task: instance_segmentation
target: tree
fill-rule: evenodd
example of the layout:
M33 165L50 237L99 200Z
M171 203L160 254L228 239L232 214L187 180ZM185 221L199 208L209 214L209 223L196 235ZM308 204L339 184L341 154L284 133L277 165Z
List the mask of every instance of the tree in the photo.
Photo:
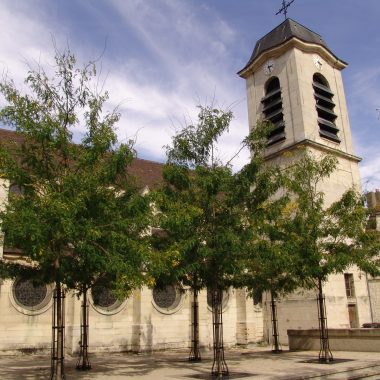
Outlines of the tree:
M7 244L21 249L24 257L32 262L34 277L45 283L55 282L52 360L51 379L64 378L64 316L62 312L65 286L85 295L87 291L99 277L110 277L120 294L143 284L146 249L142 232L147 228L149 207L148 200L141 196L133 180L128 174L128 167L135 154L131 143L118 145L115 128L120 116L116 110L108 112L103 111L109 93L98 93L96 89L96 67L92 62L79 69L74 56L68 49L62 53L56 52L54 71L52 78L42 67L30 70L26 80L29 90L26 94L19 93L12 81L4 80L0 85L0 90L8 103L0 112L0 121L17 131L21 139L18 143L2 142L0 148L0 175L22 191L10 196L9 201L0 213L1 227L6 237ZM84 135L78 144L74 144L74 132L84 128ZM11 275L17 274L17 268L8 263L2 266ZM83 368L89 366L83 356Z
M217 158L217 143L220 136L228 129L233 114L208 107L200 107L197 125L189 125L173 137L172 145L167 148L168 162L163 170L164 187L155 194L155 203L159 209L157 225L164 230L165 234L158 245L163 252L163 256L171 265L166 266L166 271L162 274L166 280L178 281L192 289L194 300L193 319L197 321L197 294L204 286L211 290L214 334L214 361L211 374L218 376L229 373L224 359L222 313L222 291L237 283L236 279L241 270L247 238L251 237L250 226L247 217L247 204L253 210L264 202L273 189L266 170L259 171L262 165L262 158L258 154L243 170L235 174L231 171L230 162L224 163ZM265 144L268 128L258 128L243 141L243 146L248 146L252 151L261 152ZM194 322L192 356L200 359L196 327Z
M279 341L277 310L276 300L279 296L283 296L295 290L299 285L299 281L294 272L291 257L291 252L287 252L287 246L288 236L284 225L290 222L286 211L289 201L288 196L282 196L276 199L271 199L263 204L261 216L257 211L248 215L251 217L251 224L256 227L251 229L254 234L247 242L247 246L245 250L245 267L241 275L242 285L248 289L252 297L261 297L263 292L269 292L271 300L270 303L272 326L273 348L273 352L277 353L281 352ZM281 176L275 168L276 175L273 180L279 187Z
M289 198L282 190L284 183L284 178L279 167L265 165L263 152L267 145L267 137L273 127L270 122L262 122L257 125L249 137L251 144L251 160L236 176L237 182L235 186L235 195L244 212L244 220L247 226L243 254L240 262L242 266L236 278L236 285L247 288L253 298L261 297L263 292L270 291L271 299L271 308L274 352L280 352L278 337L276 302L277 296L286 294L294 290L298 285L289 256L286 251L287 233L285 227L289 221L289 216L287 211L289 204Z
M305 151L293 165L286 170L286 188L292 201L291 222L287 224L287 252L292 252L291 260L296 274L304 288L317 288L321 340L320 361L329 362L332 358L328 340L327 319L324 302L323 283L327 281L330 274L344 272L348 267L355 265L360 269L373 275L378 273L377 258L379 250L379 240L374 231L366 231L367 215L362 195L355 189L349 189L336 201L330 205L326 205L323 187L323 181L328 179L336 170L338 162L337 157L330 155L325 155L318 159L311 154Z
M221 162L216 155L216 147L219 137L227 131L232 117L232 113L218 110L211 107L199 107L198 121L197 125L189 125L173 137L171 146L167 147L168 160L163 172L164 186L155 196L155 202L160 211L157 224L166 232L163 248L165 256L174 265L166 272L166 277L179 281L192 289L195 308L197 304L197 295L200 289L207 287L212 290L213 297L214 341L214 361L212 373L220 376L228 371L224 358L222 328L221 322L222 306L220 300L222 290L229 286L228 278L233 274L234 268L233 262L239 245L236 233L240 225L238 216L230 203L231 197L231 187L233 176L230 166ZM195 338L194 354L196 359L200 359L198 342ZM194 331L193 338L199 333Z

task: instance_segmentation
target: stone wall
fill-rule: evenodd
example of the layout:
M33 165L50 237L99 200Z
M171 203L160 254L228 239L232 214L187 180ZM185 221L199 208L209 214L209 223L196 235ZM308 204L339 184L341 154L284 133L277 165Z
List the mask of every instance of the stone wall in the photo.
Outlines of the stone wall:
M95 305L90 292L89 297L89 343L91 352L114 351L149 351L153 350L190 347L192 315L191 311L192 295L188 290L180 294L179 303L173 308L161 308L154 302L151 289L144 288L133 292L129 298L110 307L106 308ZM4 280L0 289L0 353L46 351L50 349L51 340L52 300L52 288L48 286L48 291L44 300L34 308L25 307L18 302L15 293L14 281ZM255 306L244 290L229 289L223 311L224 333L224 341L226 346L262 341L262 310L260 306ZM65 345L67 352L74 353L79 351L81 300L71 292L67 292L65 302ZM201 347L212 348L212 313L207 301L206 290L199 294L199 334Z
M344 351L367 352L380 352L380 329L374 329L329 329L329 343L331 351ZM289 350L320 350L319 330L313 329L315 330L288 330L289 344Z

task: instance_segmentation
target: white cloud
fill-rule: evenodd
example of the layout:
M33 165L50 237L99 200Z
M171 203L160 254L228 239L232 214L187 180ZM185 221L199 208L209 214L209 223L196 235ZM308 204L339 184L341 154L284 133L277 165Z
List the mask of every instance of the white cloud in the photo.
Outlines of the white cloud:
M380 189L380 157L377 156L369 160L365 160L360 166L362 179L363 191L370 191L376 189Z
M364 68L350 77L350 97L353 100L350 109L351 113L359 113L363 118L363 114L374 116L376 109L380 108L380 94L379 90L380 82L380 68L377 64L371 67L364 67Z
M224 20L205 9L209 23L200 22L199 8L191 7L188 3L168 0L164 1L143 1L135 0L124 2L115 0L111 2L127 24L135 30L135 34L140 38L141 48L149 50L150 58L145 62L140 62L140 67L135 67L133 72L122 67L112 67L112 72L108 79L107 84L113 99L124 99L121 109L124 115L121 130L134 133L138 132L138 145L145 146L156 158L162 151L161 147L169 142L169 136L173 134L173 127L179 127L186 116L196 120L196 104L210 104L215 98L216 106L228 109L232 104L237 112L237 119L233 123L229 137L222 140L221 155L225 157L239 148L239 143L247 132L245 108L246 104L243 84L237 88L244 93L236 92L235 74L226 67L227 57L227 43L231 43L235 35L233 31ZM163 83L162 78L156 76L164 72L169 83ZM242 159L236 159L236 163L242 164ZM136 63L125 65L130 68Z
M238 150L240 142L248 131L244 83L238 86L234 71L228 65L229 44L233 43L236 36L235 32L215 11L205 7L198 7L182 1L164 0L149 1L135 0L121 1L113 0L112 4L127 26L134 31L133 35L125 36L126 44L137 36L140 48L146 52L138 56L127 56L127 50L124 61L115 61L106 52L101 63L105 86L111 95L109 108L119 105L122 117L117 129L120 139L137 137L137 149L143 151L145 155L163 160L165 155L162 146L169 143L174 131L185 124L185 119L197 120L196 104L206 105L214 101L217 107L228 108L232 106L236 116L231 126L229 136L222 140L220 155L227 160ZM68 27L49 16L49 9L44 1L24 2L20 5L7 0L1 7L0 18L3 34L0 49L0 69L6 70L19 86L22 82L27 72L26 62L33 64L41 62L44 67L49 66L53 60L54 51L52 41L54 37L59 48L70 46L77 56L81 58L94 51L93 41L76 39L72 41L68 40L69 32ZM96 13L99 21L103 16L97 12L97 7L92 4L87 6L88 15ZM247 159L247 154L243 154L233 162L240 167ZM83 128L78 128L77 134L83 133Z

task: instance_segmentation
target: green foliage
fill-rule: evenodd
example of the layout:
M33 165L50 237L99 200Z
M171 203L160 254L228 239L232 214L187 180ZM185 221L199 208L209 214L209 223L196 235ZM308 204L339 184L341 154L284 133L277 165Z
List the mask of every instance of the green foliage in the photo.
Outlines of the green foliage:
M314 287L318 281L326 281L328 276L333 273L342 273L352 265L357 265L361 270L374 274L378 274L377 263L377 256L380 248L378 239L374 233L365 230L368 217L363 198L355 189L349 189L334 203L327 206L323 189L324 181L334 174L337 168L338 160L333 156L327 155L318 160L309 153L305 152L299 160L286 171L286 187L292 202L288 210L290 219L286 226L288 238L286 251L290 253L292 262L297 275L305 287Z
M216 145L219 137L227 131L233 114L208 107L200 107L197 126L190 125L173 137L172 145L167 147L168 162L163 169L164 185L160 190L154 194L154 201L160 211L157 215L156 223L165 233L156 245L160 250L165 263L169 263L159 275L159 281L170 282L180 282L198 290L217 281L219 286L227 286L223 281L223 275L232 271L232 258L236 249L236 237L235 232L238 222L229 203L233 175L230 168L219 161L216 156Z
M318 160L304 150L291 166L281 171L277 167L262 172L255 167L252 171L256 176L255 180L245 175L246 186L256 183L254 192L250 193L251 198L256 192L260 197L246 200L246 223L252 226L245 250L246 254L239 281L253 293L263 291L271 291L274 296L288 293L299 287L315 287L319 280L325 282L330 274L343 272L352 265L357 265L361 270L374 274L378 273L377 258L379 250L379 239L375 231L366 231L368 217L361 194L351 188L345 192L339 200L328 206L325 201L324 183L337 169L337 159L333 156L327 155ZM237 197L243 197L245 192L237 193ZM270 194L276 195L269 198Z
M287 235L283 225L287 222L284 211L289 202L288 196L281 193L280 191L284 185L284 179L279 168L267 165L263 161L263 151L266 147L267 137L272 127L270 123L265 122L257 125L247 138L253 155L251 160L235 177L237 181L234 187L237 200L244 211L243 220L247 227L244 232L244 245L240 262L241 268L236 277L237 286L245 286L253 296L270 290L275 295L281 293L287 293L293 290L297 285L297 281L292 270L291 262L285 250L285 244L287 240Z
M173 163L191 168L198 166L223 165L217 158L215 154L215 147L220 136L224 133L228 131L229 125L232 119L232 111L227 112L210 107L205 107L199 106L198 123L196 126L192 125L187 126L183 130L173 137L172 142L172 146L166 146L168 159L168 163Z
M116 110L109 112L102 111L109 96L107 92L100 94L96 91L96 66L91 63L79 69L74 56L69 50L55 56L54 74L51 79L42 67L30 71L26 81L30 91L22 95L11 81L0 83L0 90L8 103L0 112L0 121L16 130L21 139L18 143L0 142L0 175L22 190L19 194L10 194L6 208L0 212L1 229L5 232L7 245L19 248L34 264L39 276L46 282L61 282L72 288L82 290L83 286L90 287L98 277L109 276L116 284L121 292L143 284L144 276L141 270L145 265L147 244L142 236L148 225L149 202L141 196L127 170L135 154L131 144L117 144L115 126L120 116ZM85 130L81 143L74 144L73 133L77 130Z
M270 195L274 193L279 186L272 181L278 170L265 167L263 163L262 154L270 126L267 122L259 126L244 140L243 145L250 148L253 156L251 161L239 173L232 173L230 162L224 163L216 156L218 138L227 130L232 116L230 112L225 112L208 107L201 107L197 126L190 125L175 136L171 147L167 147L168 161L163 173L165 182L161 190L154 195L156 204L160 211L157 216L157 225L165 231L164 236L154 242L160 250L164 262L168 263L160 274L161 282L180 282L197 290L206 286L212 288L226 288L231 285L240 286L246 285L242 278L241 274L247 263L247 244L253 237L257 238L257 229L266 211L264 205Z

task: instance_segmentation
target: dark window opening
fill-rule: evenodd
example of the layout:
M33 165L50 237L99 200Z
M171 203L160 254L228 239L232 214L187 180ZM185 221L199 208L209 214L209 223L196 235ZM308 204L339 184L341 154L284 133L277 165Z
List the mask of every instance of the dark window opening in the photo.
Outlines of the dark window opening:
M265 94L261 101L263 105L263 109L264 119L269 121L273 123L273 127L268 137L268 141L267 145L269 146L273 144L284 140L286 136L285 135L285 123L284 125L281 91L279 79L277 77L273 77L267 82Z
M18 184L12 183L9 187L9 195L14 195L19 196L24 194L24 188Z
M259 307L261 307L262 303L263 295L261 291L257 291L257 290L253 292L253 300L254 306Z
M339 129L336 127L335 122L337 116L334 112L335 102L334 104L333 98L334 94L330 89L327 81L324 77L319 74L314 74L313 79L314 98L315 98L318 117L319 132L320 136L326 138L335 142L339 142L341 141L338 136Z

